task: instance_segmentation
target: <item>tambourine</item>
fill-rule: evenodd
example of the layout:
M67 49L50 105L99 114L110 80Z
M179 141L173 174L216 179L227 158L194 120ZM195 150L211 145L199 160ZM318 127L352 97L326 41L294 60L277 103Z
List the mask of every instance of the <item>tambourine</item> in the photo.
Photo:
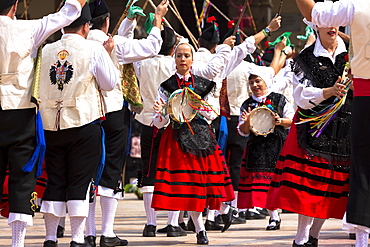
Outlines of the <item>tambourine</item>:
M178 89L172 93L168 101L168 112L170 117L175 121L181 123L191 121L196 115L196 114L193 108L189 105L190 99L189 100L187 94L183 93L183 89Z
M259 135L263 135L265 136L274 131L275 125L274 123L275 115L273 111L266 107L258 107L254 109L253 109L250 114L249 116L250 120L250 129L254 134Z

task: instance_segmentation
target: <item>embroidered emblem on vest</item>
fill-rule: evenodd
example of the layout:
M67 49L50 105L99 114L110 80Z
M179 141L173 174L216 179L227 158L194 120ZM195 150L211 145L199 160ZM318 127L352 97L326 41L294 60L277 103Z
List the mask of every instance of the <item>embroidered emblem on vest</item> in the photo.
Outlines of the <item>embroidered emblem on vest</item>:
M71 63L66 60L67 56L69 56L69 55L68 51L64 50L62 50L57 54L59 58L59 60L51 66L49 76L50 76L51 84L53 85L57 84L58 86L58 90L63 90L64 88L64 84L68 84L68 83L71 79L73 75L74 70Z

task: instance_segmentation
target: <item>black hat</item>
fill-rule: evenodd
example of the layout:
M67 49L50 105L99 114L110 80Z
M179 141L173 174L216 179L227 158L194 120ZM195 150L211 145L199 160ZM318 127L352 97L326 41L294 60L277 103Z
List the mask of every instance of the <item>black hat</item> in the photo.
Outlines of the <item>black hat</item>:
M162 54L161 53L170 49L176 44L177 38L175 32L170 28L166 26L163 26L164 29L161 32L161 36L163 40L163 41L160 52L158 53Z
M213 17L209 17L207 22L211 23L212 24L205 29L203 31L199 38L201 38L209 42L214 44L218 44L220 40L219 33L216 21L216 19L212 16Z
M225 35L223 38L223 42L226 38L231 37L234 31L235 26L234 24L234 20L232 20L228 22L228 26L229 30ZM235 36L236 36L235 46L236 45L242 44L241 43L240 32L238 29L238 31Z
M0 10L4 10L10 7L15 4L17 0L0 0Z
M91 13L92 18L95 18L102 15L109 13L109 9L105 1L106 0L89 0L90 13Z
M262 59L262 60L266 66L270 65L271 61L272 62L274 54L274 48L270 48L266 50L263 55L261 59Z
M68 26L65 28L72 28L80 26L90 21L91 21L92 17L91 16L90 9L88 4L85 4L81 11L81 16L78 18Z

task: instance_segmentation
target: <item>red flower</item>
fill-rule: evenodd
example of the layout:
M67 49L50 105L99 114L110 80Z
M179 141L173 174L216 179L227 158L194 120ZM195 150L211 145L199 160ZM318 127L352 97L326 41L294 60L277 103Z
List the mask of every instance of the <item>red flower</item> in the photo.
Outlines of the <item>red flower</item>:
M209 17L208 16L207 22L210 23L213 21L216 21L216 18L213 16Z
M270 99L266 99L268 100L265 100L264 104L267 105L272 105L272 103Z
M236 25L234 23L235 21L234 20L230 20L228 23L228 28L230 29L234 27L232 26Z
M266 48L269 48L269 43L272 43L269 41L265 41L264 44Z
M347 53L344 57L345 61L348 62L349 61L349 57Z

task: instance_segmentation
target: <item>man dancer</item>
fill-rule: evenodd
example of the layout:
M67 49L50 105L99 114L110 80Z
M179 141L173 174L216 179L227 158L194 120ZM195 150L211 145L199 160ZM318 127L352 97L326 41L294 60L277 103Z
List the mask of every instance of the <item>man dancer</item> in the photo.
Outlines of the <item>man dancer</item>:
M72 238L70 246L91 246L84 239L84 233L85 221L88 214L89 200L89 185L97 167L101 168L102 144L102 134L99 119L104 116L100 94L99 90L112 90L119 79L119 74L107 52L111 52L113 47L111 38L105 45L106 51L101 43L86 40L90 27L91 14L89 9L89 5L85 5L82 10L81 16L69 26L64 28L64 34L60 40L44 47L41 68L40 92L41 100L40 109L44 122L45 135L47 144L46 153L46 170L49 178L43 198L41 210L44 214L46 233L44 247L57 246L56 235L59 218L65 216L67 208L70 219Z
M38 47L52 34L61 28L70 24L80 15L81 7L85 4L86 0L68 0L59 12L47 16L42 19L29 21L23 20L14 20L18 4L17 0L0 0L0 37L1 41L0 54L0 100L1 104L0 113L0 150L1 154L0 167L0 193L2 193L6 168L9 166L9 195L10 213L8 222L12 229L12 246L24 246L24 241L27 225L32 225L32 217L34 213L31 209L30 199L36 183L35 168L28 172L21 170L30 159L35 149L36 132L35 123L35 104L31 103L31 95L33 76L33 60L36 56Z
M117 209L118 199L122 199L122 187L121 174L123 170L128 135L130 112L127 106L123 99L121 81L118 80L114 89L108 92L103 91L105 106L107 112L106 119L102 123L106 136L105 141L106 157L104 170L98 188L98 193L100 196L100 203L102 211L102 235L100 239L100 246L122 246L128 244L126 240L119 239L114 233L113 228L116 209ZM133 31L136 25L135 19L136 15L144 15L141 8L133 5L129 10L128 15L121 25L118 31L119 36L114 36L115 48L112 52L111 57L118 69L123 70L120 64L134 62L154 56L159 52L162 41L160 34L160 29L161 21L167 10L167 4L164 0L156 9L154 27L147 39L137 40L133 40ZM107 34L109 27L109 9L104 1L95 2L90 3L90 8L93 19L91 21L96 29L90 30L88 40L95 40L103 43L110 38ZM94 202L89 204L89 215L86 222L86 239L92 247L96 246L95 242L96 238L95 217L95 199Z

